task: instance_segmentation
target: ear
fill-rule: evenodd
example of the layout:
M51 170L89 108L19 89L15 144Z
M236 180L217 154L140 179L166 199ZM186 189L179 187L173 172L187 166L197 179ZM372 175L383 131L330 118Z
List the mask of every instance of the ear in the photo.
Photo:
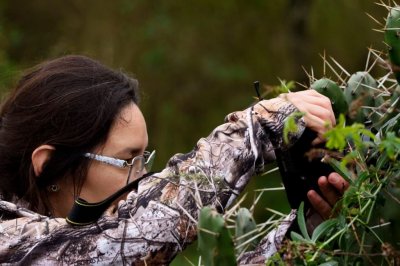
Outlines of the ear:
M40 176L41 173L46 162L49 160L52 153L55 149L55 147L50 145L42 145L38 147L32 152L32 157L31 157L34 170L36 176Z

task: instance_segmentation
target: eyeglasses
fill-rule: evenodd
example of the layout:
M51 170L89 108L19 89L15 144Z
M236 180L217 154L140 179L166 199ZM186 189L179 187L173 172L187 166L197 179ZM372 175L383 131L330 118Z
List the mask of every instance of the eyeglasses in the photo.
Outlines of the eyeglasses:
M110 165L123 169L129 168L129 171L126 184L128 184L132 181L136 179L143 171L150 172L155 156L155 150L151 151L153 152L146 151L141 155L139 155L129 160L124 160L97 154L89 153L84 153L83 156L93 160L98 161ZM132 177L133 174L133 179Z

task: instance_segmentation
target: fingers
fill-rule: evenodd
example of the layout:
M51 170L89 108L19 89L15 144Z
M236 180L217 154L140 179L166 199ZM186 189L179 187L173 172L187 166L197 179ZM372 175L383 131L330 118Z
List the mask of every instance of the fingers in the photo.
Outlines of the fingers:
M321 135L322 135L326 132L327 128L325 126L325 122L320 116L314 115L310 113L306 113L306 114L304 117L306 123L309 128L318 133Z
M341 195L343 194L345 190L347 190L349 186L349 182L348 182L341 176L338 173L334 172L328 176L328 181Z
M302 91L291 93L286 94L287 99L292 102L300 103L305 101L310 104L322 107L323 108L328 110L332 110L332 106L331 102L329 98L319 93L314 90L304 90L306 91Z
M320 189L322 196L313 190L311 190L306 194L311 204L318 213L325 219L327 219L332 216L332 209L335 205L341 198L346 189L349 187L349 183L342 177L338 173L332 172L328 177L322 176L318 179L318 185Z
M330 205L330 206L334 206L341 196L337 191L335 187L331 186L331 185L328 181L328 179L324 176L323 176L318 179L318 184L320 189L323 196Z
M334 126L336 124L336 120L335 119L334 114L331 108L325 108L317 105L313 105L312 107L311 105L309 112L310 114L315 116L318 117L325 122L326 121L330 126ZM325 124L327 123L323 123Z
M327 108L328 108L330 104L331 106L329 98L321 94L314 90L302 90L304 91L292 92L287 94L288 98L289 97L297 95L300 97L307 97L312 103L314 100L314 103L319 105L324 106Z
M320 140L322 140L322 136L326 131L326 122L331 125L334 126L336 123L330 100L325 96L319 93L314 90L307 90L298 92L285 94L285 98L293 104L298 109L302 112L306 113L304 119L308 127L320 135Z
M305 117L304 115L304 120L308 128L317 133L318 137L312 142L312 145L316 145L320 143L325 142L324 133L327 131L326 122L317 116L314 115L310 113L306 113Z
M313 190L309 190L311 191L308 191L307 196L311 204L316 211L320 214L322 218L326 220L327 219L331 216L332 208L318 193Z
M321 136L319 136L313 140L311 144L312 146L316 146L317 145L325 142L325 138Z

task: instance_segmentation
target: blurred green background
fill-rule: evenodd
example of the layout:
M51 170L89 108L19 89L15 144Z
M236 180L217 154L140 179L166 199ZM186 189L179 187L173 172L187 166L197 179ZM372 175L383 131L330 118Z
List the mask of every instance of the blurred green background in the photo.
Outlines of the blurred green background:
M366 12L381 20L387 13L385 9L375 4L373 0L279 0L223 1L207 0L199 1L107 0L30 0L0 0L0 88L3 95L10 89L24 70L46 59L68 54L83 54L99 60L107 65L130 73L139 80L142 91L141 107L147 120L151 147L157 149L156 169L162 168L170 156L178 152L189 152L200 137L207 136L214 127L220 124L227 113L245 108L253 101L254 91L252 86L253 80L260 80L262 85L279 84L278 78L308 83L308 79L301 67L308 69L313 67L317 77L322 75L322 61L320 56L324 51L338 61L351 73L364 69L369 45L380 50L384 49L382 34L371 30L380 27L367 16ZM268 214L263 207L270 207L288 211L288 206L283 192L271 192L264 196L254 216L258 222L265 220ZM279 176L274 175L254 178L247 190L249 194L247 204L251 202L254 188L280 186ZM188 265L181 254L172 265ZM196 256L189 251L184 254L196 263Z

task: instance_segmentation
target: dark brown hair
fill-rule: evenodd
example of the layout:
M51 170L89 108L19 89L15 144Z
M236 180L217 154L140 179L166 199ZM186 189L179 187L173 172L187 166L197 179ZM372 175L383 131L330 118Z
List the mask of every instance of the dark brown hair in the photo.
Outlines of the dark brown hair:
M27 201L30 209L43 214L48 212L51 208L47 198L46 187L58 180L67 176L71 176L78 192L87 173L88 162L81 154L92 150L106 141L110 128L123 107L132 102L138 103L137 81L118 71L111 70L98 62L87 57L70 55L42 63L35 67L23 76L8 98L3 103L0 113L0 193L4 199L9 200L14 199ZM46 163L40 176L36 177L34 173L31 160L32 152L42 144L52 145L56 148L51 157Z

